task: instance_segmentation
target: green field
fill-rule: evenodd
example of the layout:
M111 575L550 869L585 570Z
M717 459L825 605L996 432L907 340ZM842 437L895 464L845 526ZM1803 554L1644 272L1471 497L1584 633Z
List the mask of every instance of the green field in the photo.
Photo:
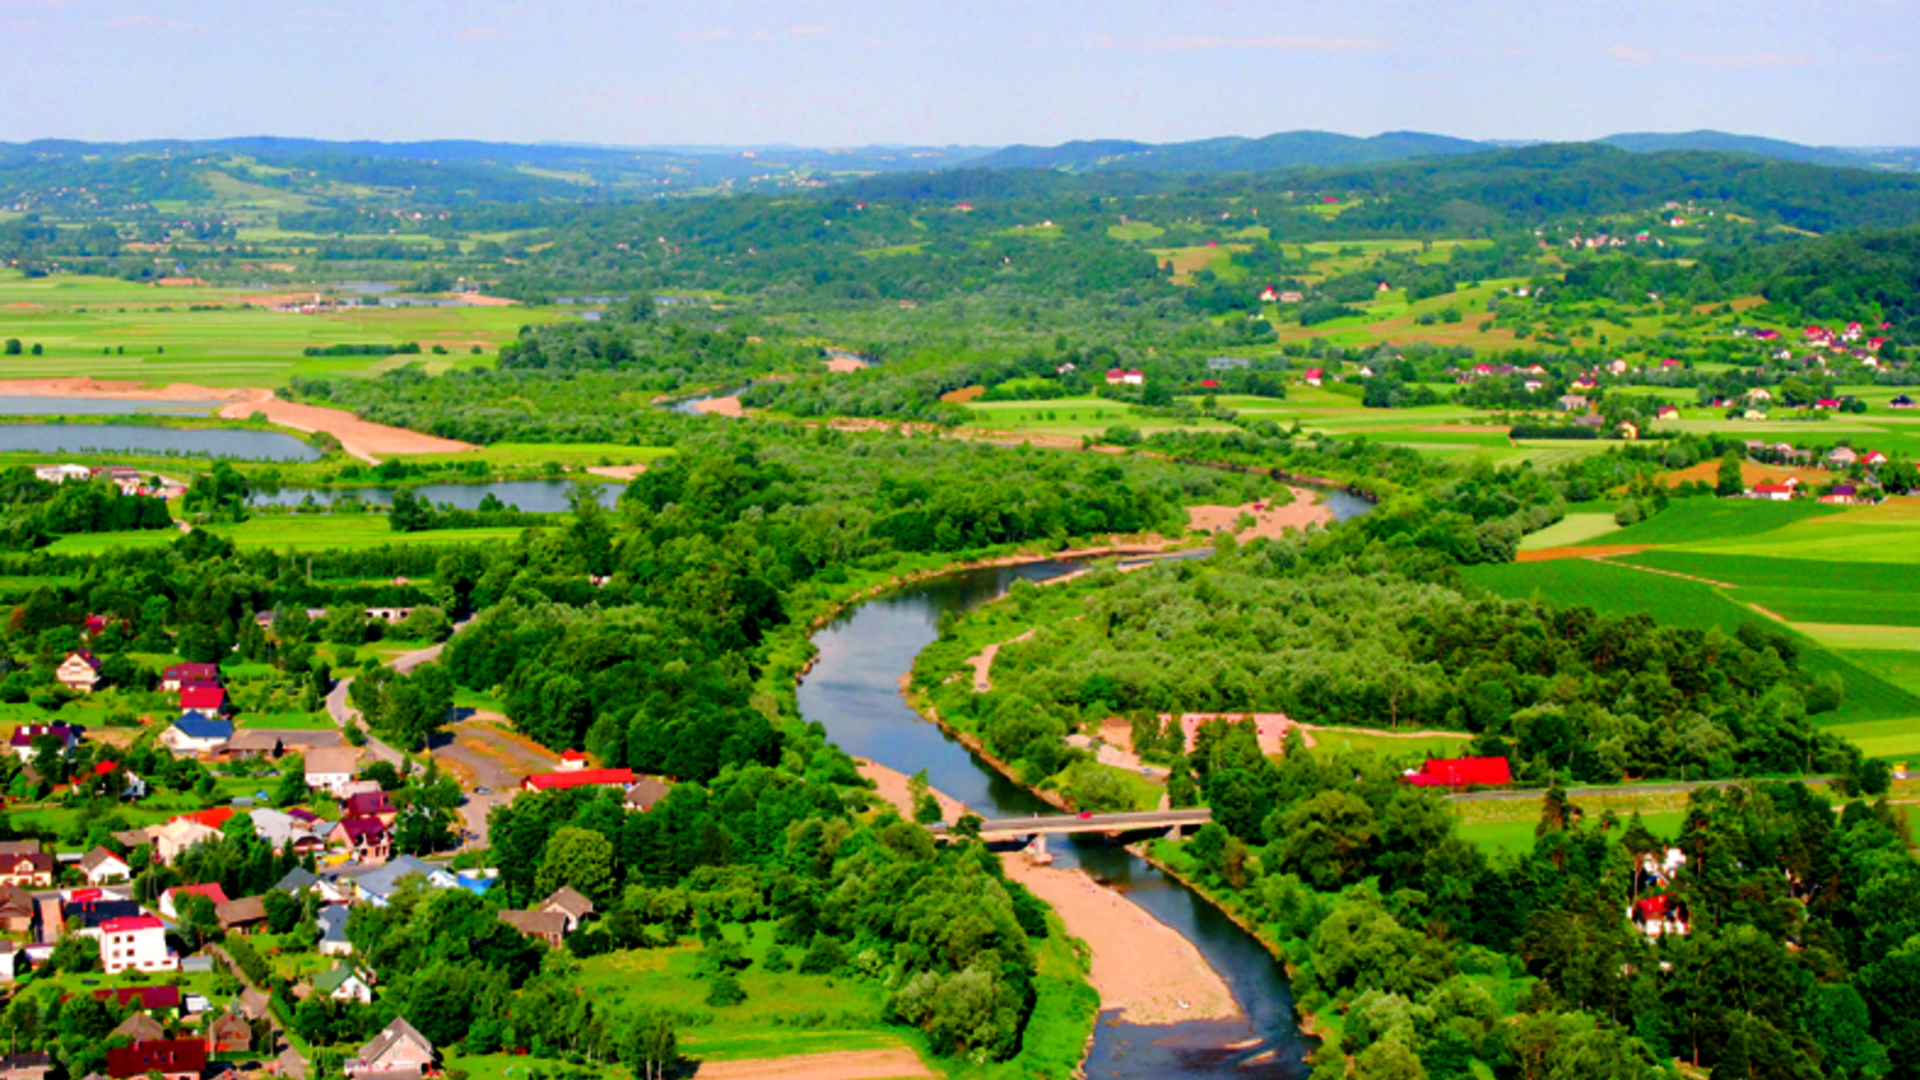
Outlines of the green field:
M0 379L82 375L104 380L132 380L154 385L179 382L211 386L284 386L294 375L367 374L418 361L431 373L491 363L501 344L513 339L521 326L564 318L564 312L515 306L371 307L318 315L287 313L248 303L293 293L261 294L233 288L161 287L96 276L60 275L29 279L11 270L0 272L0 336L43 346L44 355L0 358ZM373 357L305 357L303 348L339 344L396 344L416 342L427 352L417 356ZM445 356L430 352L435 344L446 349Z
M1218 431L1233 431L1233 426L1215 421L1203 421L1193 425L1183 425L1175 418L1136 413L1127 404L1094 397L1077 397L1050 401L974 402L967 405L981 426L1000 431L1065 436L1099 436L1112 426L1132 427L1144 433L1176 429Z
M1612 513L1569 513L1560 522L1523 537L1520 550L1540 550L1574 545L1604 537L1610 538L1621 530Z
M427 531L403 534L392 531L384 514L339 514L335 515L278 515L254 518L241 524L208 526L209 531L234 541L239 547L284 550L309 550L370 548L393 544L432 545L510 540L522 534L522 529L508 527ZM58 554L96 554L115 548L159 547L179 539L182 534L173 530L151 530L138 532L75 534L62 537L47 549Z
M1458 827L1460 836L1486 851L1518 854L1530 851L1534 844L1537 821L1537 803L1526 803L1535 811L1533 816L1508 820L1462 822ZM1684 811L1642 813L1643 824L1655 835L1670 839L1675 838L1685 819Z
M1428 757L1456 756L1471 738L1469 734L1435 733L1412 736L1396 736L1376 735L1330 727L1315 727L1311 733L1316 748L1374 753L1383 759L1416 763Z
M1611 545L1645 544L1658 545L1724 541L1770 533L1801 522L1842 514L1844 509L1807 500L1785 502L1697 497L1673 500L1667 510L1650 519L1590 542Z
M1588 559L1563 559L1554 561L1470 567L1462 574L1469 582L1504 596L1522 599L1537 596L1555 604L1586 606L1602 612L1644 612L1660 622L1687 627L1735 629L1742 623L1767 618L1712 585ZM1837 727L1868 721L1911 720L1920 734L1920 698L1845 657L1805 638L1799 665L1810 673L1838 672L1847 687L1842 708L1817 718L1822 726Z

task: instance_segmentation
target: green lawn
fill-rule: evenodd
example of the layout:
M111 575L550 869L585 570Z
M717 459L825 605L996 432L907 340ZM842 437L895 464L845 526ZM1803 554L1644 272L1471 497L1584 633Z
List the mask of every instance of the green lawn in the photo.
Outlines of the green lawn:
M1513 819L1463 822L1458 826L1461 837L1488 851L1523 853L1533 848L1538 813L1534 816ZM1642 812L1642 819L1647 828L1656 835L1671 839L1676 837L1685 819L1685 811Z
M1592 543L1608 545L1645 544L1659 545L1707 541L1719 542L1762 535L1814 518L1828 517L1841 513L1843 508L1824 505L1808 500L1781 502L1697 497L1673 500L1666 511L1642 523L1624 528Z
M1612 513L1570 513L1559 522L1524 537L1520 546L1520 550L1534 550L1570 546L1605 537L1612 543L1611 536L1621 531Z
M1385 759L1416 763L1430 757L1457 756L1472 736L1466 734L1438 733L1404 737L1373 735L1325 727L1313 729L1312 734L1316 749L1364 751L1373 753Z
M337 515L278 515L257 517L239 525L210 525L209 532L232 539L239 547L287 550L361 549L392 545L437 545L511 540L522 534L521 528L504 527L400 533L392 531L384 514L341 514ZM47 549L59 554L98 554L114 548L141 548L162 546L179 539L182 534L172 529L136 532L77 534L62 537Z
M696 974L701 946L687 945L669 949L617 952L580 961L581 985L600 1007L621 1015L647 1005L687 1016L681 1029L680 1048L687 1056L709 1061L911 1046L907 1030L889 1025L883 1020L886 991L879 984L858 978L766 972L761 963L772 940L771 923L751 925L745 954L755 962L738 976L748 996L743 1004L725 1009L703 1005L709 982ZM788 957L797 964L799 952L789 947ZM735 925L726 931L737 937L743 929Z
M333 730L336 726L325 712L309 713L241 713L235 726L242 729L305 730Z

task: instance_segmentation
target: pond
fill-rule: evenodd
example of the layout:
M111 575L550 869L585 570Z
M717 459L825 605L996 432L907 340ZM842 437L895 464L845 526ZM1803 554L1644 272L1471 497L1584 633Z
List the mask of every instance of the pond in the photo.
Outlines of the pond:
M218 401L194 401L25 396L0 396L0 415L128 415L144 413L204 413L223 404Z
M229 429L189 429L110 424L0 424L0 451L30 451L48 453L126 453L146 456L223 457L245 460L289 462L318 460L322 455L315 447L281 432Z
M500 481L485 483L437 483L414 486L407 489L436 507L450 505L457 509L475 510L489 493L506 505L530 513L564 512L569 508L568 496L575 485L562 481ZM291 487L268 491L259 489L249 496L249 505L298 507L311 498L314 505L329 506L348 496L367 505L390 506L396 487L315 488ZM617 482L601 484L600 503L612 509L624 486Z

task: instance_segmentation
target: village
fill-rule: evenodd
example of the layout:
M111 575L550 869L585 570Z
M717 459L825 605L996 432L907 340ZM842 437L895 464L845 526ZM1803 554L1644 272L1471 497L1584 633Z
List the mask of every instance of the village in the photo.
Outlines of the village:
M84 994L99 1002L99 1077L192 1080L259 1068L286 1077L320 1076L293 1019L300 1004L315 999L342 1010L374 1004L382 976L358 954L348 925L355 907L385 908L406 890L463 890L484 900L499 922L545 949L557 949L595 913L592 901L564 885L523 910L505 907L483 849L445 850L475 834L450 835L445 819L429 815L418 794L426 783L410 759L399 768L333 729L236 727L220 666L181 662L163 669L156 690L177 705L177 713L142 730L133 745L94 744L89 731L72 723L18 724L7 744L29 786L47 786L42 770L72 773L54 792L78 806L139 806L191 775L200 793L218 776L263 788L137 828L90 830L85 848L43 838L0 840L0 980L14 997L51 982L63 999ZM346 1077L403 1080L438 1072L436 1047L401 1016L361 1045L332 1051ZM627 811L643 814L666 796L668 784L624 769L595 768L586 754L570 750L553 770L522 776L516 791L547 792L589 788L618 792ZM0 1080L44 1080L59 1067L47 1052L0 1055ZM68 654L56 673L74 693L87 694L99 683L101 663L85 649ZM272 885L241 893L213 878L235 879L235 853L248 853L255 879ZM405 834L410 814L428 822L425 844Z

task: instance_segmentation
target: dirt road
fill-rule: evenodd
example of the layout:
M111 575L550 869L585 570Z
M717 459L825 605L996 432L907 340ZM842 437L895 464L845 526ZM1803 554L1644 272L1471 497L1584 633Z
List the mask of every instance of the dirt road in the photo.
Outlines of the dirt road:
M752 1059L700 1064L695 1073L696 1080L915 1080L937 1076L911 1050L895 1049L805 1055L775 1059Z

